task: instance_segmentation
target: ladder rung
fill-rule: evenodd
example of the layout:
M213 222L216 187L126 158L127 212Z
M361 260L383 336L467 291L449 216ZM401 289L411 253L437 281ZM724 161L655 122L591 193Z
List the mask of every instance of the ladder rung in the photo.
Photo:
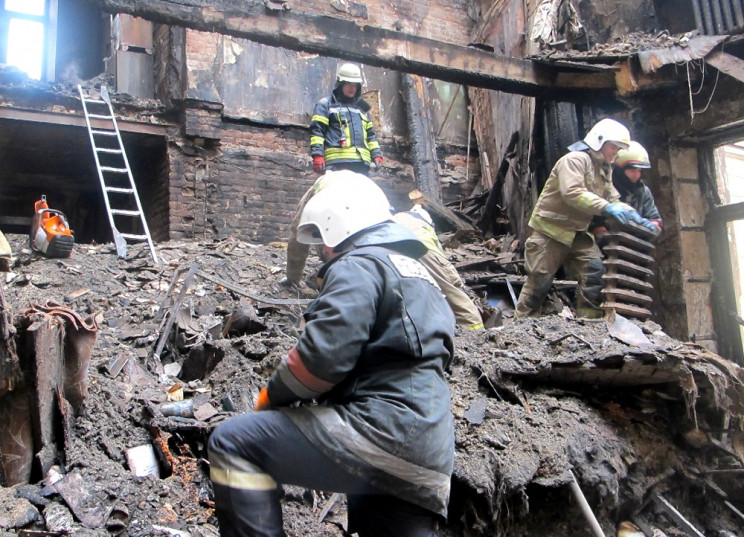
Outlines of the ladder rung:
M102 153L121 154L122 152L121 150L108 148L100 148L96 147L95 151Z
M128 216L136 217L140 216L140 212L136 210L112 209L110 210L112 214Z
M89 118L100 119L112 119L112 116L108 115L96 114L88 114Z
M105 130L91 130L92 134L96 135L109 136L115 136L117 131L113 130L109 131Z
M134 193L134 189L130 188L111 187L107 187L104 189L108 192L127 194L131 194Z
M105 101L96 99L85 99L86 104L87 103L96 104L103 104L103 105L107 104Z
M119 234L126 239L135 240L146 240L148 236L144 235L136 235L132 234L123 233Z
M116 173L127 173L127 168L117 168L101 166L101 168L100 166L101 171Z

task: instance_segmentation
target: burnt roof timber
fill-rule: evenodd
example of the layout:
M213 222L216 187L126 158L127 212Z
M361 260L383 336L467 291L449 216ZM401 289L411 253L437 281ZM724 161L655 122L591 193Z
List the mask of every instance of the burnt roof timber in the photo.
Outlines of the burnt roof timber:
M87 128L85 117L82 115L76 115L45 111L25 110L14 108L0 107L0 119L6 119L74 126ZM117 118L117 123L119 127L120 131L141 134L164 136L168 133L168 126L128 120ZM91 124L93 128L106 129L110 129L110 122L99 120L91 117Z
M541 65L528 59L508 58L475 48L448 43L401 32L328 16L302 13L289 10L269 11L263 0L210 1L206 0L85 0L108 12L129 14L156 22L237 37L267 45L342 59L455 83L529 96L540 96L561 100L583 100L600 92L606 95L616 90L613 73L581 73L561 72L558 66Z

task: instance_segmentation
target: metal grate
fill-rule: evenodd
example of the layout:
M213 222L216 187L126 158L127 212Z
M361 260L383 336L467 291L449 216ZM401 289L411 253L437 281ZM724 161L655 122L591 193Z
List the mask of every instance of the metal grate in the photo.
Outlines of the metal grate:
M744 29L744 0L692 0L693 7L696 25L705 35L719 35L732 33Z

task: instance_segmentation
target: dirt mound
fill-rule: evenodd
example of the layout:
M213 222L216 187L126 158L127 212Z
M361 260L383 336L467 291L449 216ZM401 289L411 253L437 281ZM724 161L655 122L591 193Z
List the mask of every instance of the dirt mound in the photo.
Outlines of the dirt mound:
M311 284L292 289L280 285L285 260L283 244L256 245L230 239L212 243L174 242L157 245L162 266L151 265L147 248L132 247L127 261L117 258L113 245L77 245L70 259L52 260L26 250L27 237L9 236L16 258L11 274L3 274L3 293L14 322L19 357L24 358L24 314L29 305L55 302L83 316L97 316L101 320L88 371L88 397L57 438L62 443L59 474L42 473L36 462L30 484L4 489L0 501L14 517L0 517L0 525L12 534L24 530L59 531L57 520L73 535L217 535L206 457L206 439L215 426L235 413L249 411L256 392L302 331L302 306L316 294ZM582 321L551 316L537 320L520 320L482 332L457 331L455 362L450 373L453 412L456 417L456 460L449 522L441 527L441 535L491 536L593 535L572 490L574 476L607 535L614 535L620 522L632 520L650 534L655 527L669 535L682 535L687 523L710 535L733 535L742 521L730 507L743 499L738 480L744 460L741 426L741 369L699 347L670 339L653 323ZM285 486L284 511L287 535L342 536L345 521L343 497ZM157 460L157 476L135 477L130 448L153 445ZM665 500L678 509L682 520L669 513Z

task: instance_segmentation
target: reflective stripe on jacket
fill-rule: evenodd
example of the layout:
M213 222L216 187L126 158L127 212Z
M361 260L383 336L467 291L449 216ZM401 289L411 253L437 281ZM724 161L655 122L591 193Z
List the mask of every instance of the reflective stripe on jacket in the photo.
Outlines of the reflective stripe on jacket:
M608 204L619 200L619 195L612 183L611 166L605 163L601 153L593 150L569 152L558 160L551 171L530 218L529 226L562 243L570 246L573 242L576 232L586 231L593 215L600 215Z
M315 156L324 156L327 164L346 162L364 162L368 164L375 158L382 155L373 124L364 109L369 107L364 101L341 103L334 94L322 99L316 104L310 125L311 134L310 139L310 155Z

